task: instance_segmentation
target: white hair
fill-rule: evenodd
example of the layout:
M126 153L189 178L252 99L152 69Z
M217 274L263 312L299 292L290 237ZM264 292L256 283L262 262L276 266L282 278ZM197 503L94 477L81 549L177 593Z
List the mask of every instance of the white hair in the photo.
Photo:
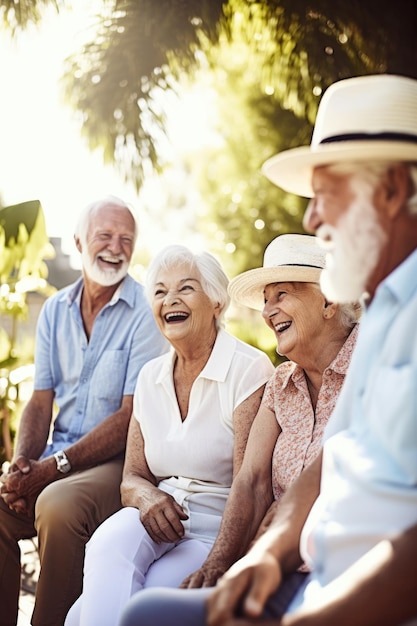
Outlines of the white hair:
M89 204L81 211L75 228L74 235L80 239L84 244L86 241L91 218L96 210L104 206L110 205L116 209L127 210L131 213L134 221L134 238L133 245L135 245L138 234L138 222L133 208L128 204L116 196L109 195L101 199L95 201Z
M358 322L361 316L362 312L362 307L361 303L357 302L348 302L344 303L338 303L338 309L336 315L340 322L341 326L345 328L350 329ZM323 293L319 283L311 283L316 289Z
M205 252L198 254L194 253L186 247L181 245L170 245L159 252L153 259L150 264L146 274L145 285L145 293L150 303L153 300L154 290L158 275L161 270L168 270L172 267L186 263L192 267L197 269L201 277L201 283L203 290L214 305L219 304L222 309L216 321L216 328L224 327L224 316L230 303L230 297L228 293L228 286L229 280L217 259L209 253Z
M339 313L341 324L347 328L352 328L359 320L361 316L362 312L362 307L359 302L353 303L339 303Z

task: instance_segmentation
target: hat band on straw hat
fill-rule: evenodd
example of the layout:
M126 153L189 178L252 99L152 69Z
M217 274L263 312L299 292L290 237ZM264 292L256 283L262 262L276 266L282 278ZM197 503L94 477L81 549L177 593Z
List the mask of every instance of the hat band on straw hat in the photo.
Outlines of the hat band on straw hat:
M320 141L320 145L328 143L357 140L359 141L364 140L370 140L383 141L388 140L403 141L413 143L417 143L417 136L412 134L395 132L384 132L380 133L348 133L325 138Z
M263 269L272 269L275 267L308 267L322 270L323 266L309 264L295 263L283 263L285 264L280 264L268 266L264 266Z

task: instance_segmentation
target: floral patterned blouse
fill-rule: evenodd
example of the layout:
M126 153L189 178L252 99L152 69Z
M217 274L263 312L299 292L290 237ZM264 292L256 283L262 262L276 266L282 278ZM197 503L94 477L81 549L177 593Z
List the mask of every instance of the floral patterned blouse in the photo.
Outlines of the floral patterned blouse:
M358 324L356 324L333 362L325 369L318 398L315 415L312 406L304 370L292 361L285 362L277 367L274 374L267 384L262 401L274 414L282 431L278 437L273 454L272 465L272 481L275 500L280 498L293 481L297 478L304 468L314 460L320 451L323 431L331 415L346 375L358 332Z

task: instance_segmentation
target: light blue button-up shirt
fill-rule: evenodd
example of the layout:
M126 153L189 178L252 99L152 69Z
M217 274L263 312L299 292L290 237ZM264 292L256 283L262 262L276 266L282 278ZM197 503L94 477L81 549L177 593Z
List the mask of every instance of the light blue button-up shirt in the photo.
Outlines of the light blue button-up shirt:
M357 342L344 386L325 433L321 493L312 510L303 531L301 543L302 554L314 571L313 575L321 585L327 584L385 537L396 534L417 523L417 250L380 284L372 302L363 317Z
M39 317L36 336L34 390L54 389L57 414L53 425L52 442L42 454L46 456L70 445L90 431L107 417L119 409L124 395L133 395L139 372L145 362L166 352L169 346L157 327L149 305L144 295L143 287L128 275L114 295L112 300L106 304L96 317L90 339L88 341L83 325L80 309L80 301L83 285L82 279L60 291L45 302Z

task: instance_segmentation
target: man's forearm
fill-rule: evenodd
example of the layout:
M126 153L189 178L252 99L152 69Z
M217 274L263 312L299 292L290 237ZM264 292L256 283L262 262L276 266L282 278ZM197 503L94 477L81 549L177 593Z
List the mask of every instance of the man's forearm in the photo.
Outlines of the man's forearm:
M416 591L417 569L417 524L395 538L383 540L325 588L317 597L317 601L313 608L306 608L283 618L282 626L345 626L396 626L417 617L417 598Z
M125 450L127 434L130 417L130 413L123 411L119 411L106 419L78 441L65 449L73 470L82 470L104 462L112 458L121 453Z
M301 563L301 558L299 552L299 545L302 528L313 505L319 494L320 485L322 457L321 453L316 460L302 472L298 479L292 484L280 500L268 529L254 544L252 549L269 552L279 561L283 572L293 572Z
M28 459L38 459L44 451L47 444L51 419L48 415L45 419L28 405L22 414L18 428L18 432L13 457L13 461L19 457L24 457Z

